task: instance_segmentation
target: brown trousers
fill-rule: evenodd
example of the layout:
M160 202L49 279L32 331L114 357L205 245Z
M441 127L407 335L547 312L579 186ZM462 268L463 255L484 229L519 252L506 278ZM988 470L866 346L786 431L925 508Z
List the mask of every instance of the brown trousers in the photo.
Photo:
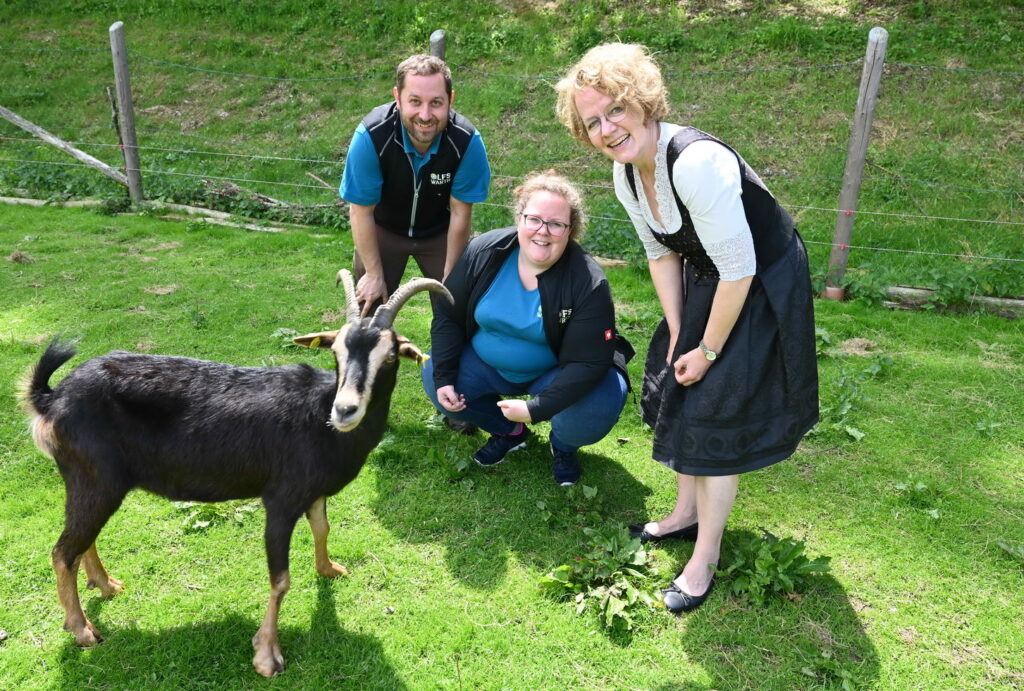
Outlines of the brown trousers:
M376 224L376 234L384 278L389 297L395 292L401 283L409 258L414 258L421 272L423 277L442 280L447 250L447 231L424 239L411 238L388 231ZM365 267L356 250L353 255L353 272L356 283L365 273ZM380 300L371 307L370 314L374 314Z

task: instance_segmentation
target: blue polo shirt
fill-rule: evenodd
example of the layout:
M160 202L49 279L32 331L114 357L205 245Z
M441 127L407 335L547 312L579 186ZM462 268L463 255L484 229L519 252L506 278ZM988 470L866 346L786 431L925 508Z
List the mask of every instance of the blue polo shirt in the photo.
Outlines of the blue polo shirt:
M485 363L495 368L502 377L511 382L522 383L532 381L557 365L558 361L548 342L544 331L539 290L528 290L523 286L518 274L518 246L508 257L475 308L474 317L479 327L471 339L473 349Z
M379 159L372 141L364 126L360 123L353 136L349 149L339 191L340 197L347 202L364 206L374 206L380 201L383 182ZM487 200L491 172L481 135L478 130L473 136L454 176L451 193L454 198L465 203L477 203ZM417 176L422 167L438 150L440 138L436 137L425 154L420 154L413 146L404 127L401 127L404 148L414 166Z

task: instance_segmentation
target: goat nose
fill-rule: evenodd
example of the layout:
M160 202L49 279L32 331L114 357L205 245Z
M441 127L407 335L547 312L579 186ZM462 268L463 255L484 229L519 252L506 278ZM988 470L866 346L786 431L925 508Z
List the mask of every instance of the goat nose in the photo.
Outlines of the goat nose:
M358 408L356 405L347 405L343 406L335 406L335 412L337 419L342 420L348 419L350 417L355 414Z

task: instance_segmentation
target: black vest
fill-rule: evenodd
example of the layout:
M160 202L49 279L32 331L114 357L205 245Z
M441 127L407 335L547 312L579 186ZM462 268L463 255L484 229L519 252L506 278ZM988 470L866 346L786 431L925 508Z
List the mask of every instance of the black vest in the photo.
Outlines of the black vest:
M449 123L441 133L438 151L422 166L418 178L414 175L413 163L403 146L402 124L396 103L392 101L375 108L362 122L370 136L378 156L383 180L382 195L374 210L375 222L390 232L409 237L427 237L447 231L450 217L449 201L453 178L476 130L468 120L453 110L449 111Z
M696 141L709 140L725 146L737 159L741 173L741 198L746 219L752 234L758 270L771 264L780 257L792 238L794 226L791 217L777 202L757 175L733 149L711 135L692 127L683 127L668 143L666 159L670 177L675 162L686 147ZM673 192L682 220L680 231L670 234L663 234L651 229L656 239L686 259L699 278L718 280L718 270L705 251L698 238L688 211L680 199L673 184ZM626 164L626 179L634 196L638 195L632 164Z

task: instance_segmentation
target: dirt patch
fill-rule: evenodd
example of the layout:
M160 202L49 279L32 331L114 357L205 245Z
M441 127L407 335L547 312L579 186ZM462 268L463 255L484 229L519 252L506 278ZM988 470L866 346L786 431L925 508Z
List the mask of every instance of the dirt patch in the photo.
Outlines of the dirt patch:
M845 354L859 356L869 356L877 347L877 343L863 338L853 338L844 341L839 345L839 349Z
M175 284L164 286L153 286L143 289L148 293L156 295L164 295L171 294L177 291L179 285Z
M16 250L7 257L8 261L15 263L20 263L24 264L28 263L32 263L36 260L33 259L27 254L19 250Z

